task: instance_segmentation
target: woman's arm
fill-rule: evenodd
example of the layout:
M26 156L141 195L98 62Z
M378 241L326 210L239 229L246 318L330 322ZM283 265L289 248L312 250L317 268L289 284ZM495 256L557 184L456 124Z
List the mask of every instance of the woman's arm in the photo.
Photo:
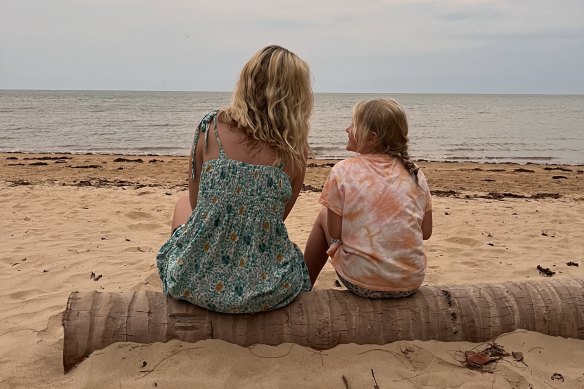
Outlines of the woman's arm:
M423 219L421 229L422 227L423 236L423 240L427 240L431 237L432 233L432 210L429 210L429 211L425 213Z
M292 180L292 195L290 199L286 204L284 213L283 220L285 220L292 209L298 197L299 193L302 188L304 181L306 171L306 167L304 164L300 167L295 167L295 172L297 172Z

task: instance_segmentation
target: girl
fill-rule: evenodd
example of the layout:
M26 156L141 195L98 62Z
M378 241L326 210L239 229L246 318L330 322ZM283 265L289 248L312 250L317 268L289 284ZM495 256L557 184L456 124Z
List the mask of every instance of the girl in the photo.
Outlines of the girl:
M306 160L309 150L307 138L313 101L308 65L293 53L279 46L269 46L256 53L243 68L229 107L208 113L202 120L195 135L190 162L189 194L179 199L175 209L172 235L159 251L157 264L165 293L176 299L181 299L214 311L236 313L249 313L279 308L288 304L301 292L310 290L309 276L301 251L289 240L284 220L294 205L304 180Z
M426 258L422 249L423 240L430 238L432 231L431 197L424 175L409 158L407 143L408 127L406 116L401 106L394 100L377 99L358 103L353 109L353 122L346 130L349 137L346 149L360 154L340 162L333 167L325 184L319 201L325 206L318 215L306 245L305 258L313 285L329 255L342 283L352 292L363 297L374 298L393 298L410 296L421 284L425 276Z

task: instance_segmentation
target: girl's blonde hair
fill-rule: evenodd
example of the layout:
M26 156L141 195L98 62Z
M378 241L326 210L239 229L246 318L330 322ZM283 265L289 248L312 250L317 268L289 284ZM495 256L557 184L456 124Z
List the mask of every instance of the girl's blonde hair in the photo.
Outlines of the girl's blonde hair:
M356 152L364 152L369 141L370 134L376 133L378 141L376 146L373 151L385 153L400 159L403 164L406 168L414 177L417 183L417 174L419 169L410 159L408 151L408 124L406 115L404 110L398 102L392 99L376 99L358 102L353 109L353 124L352 133L356 140L357 146Z
M311 85L309 65L289 50L273 44L258 51L244 66L232 97L231 105L220 112L219 118L230 125L236 126L245 132L248 140L253 144L266 144L276 150L277 162L286 162L304 163L311 152L308 143L309 121L313 107L313 96Z

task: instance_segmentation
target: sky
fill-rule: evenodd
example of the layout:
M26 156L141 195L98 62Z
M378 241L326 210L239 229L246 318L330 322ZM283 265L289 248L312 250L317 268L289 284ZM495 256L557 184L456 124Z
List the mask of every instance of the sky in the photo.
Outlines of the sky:
M286 0L241 0L237 1L183 0L0 0L0 89L115 90L224 91L231 91L243 65L257 50L271 43L287 47L310 64L315 92L430 93L516 93L584 94L584 0Z

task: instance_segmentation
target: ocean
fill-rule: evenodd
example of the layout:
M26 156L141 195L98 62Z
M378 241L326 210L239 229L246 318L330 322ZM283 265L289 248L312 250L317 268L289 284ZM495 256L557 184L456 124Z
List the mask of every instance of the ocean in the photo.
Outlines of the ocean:
M413 158L437 161L461 161L563 164L584 164L584 95L489 95L467 94L372 94L316 93L309 140L317 158L343 158L352 154L344 150L347 138L344 131L351 119L351 110L356 101L380 97L391 97L399 101L406 110L410 126L410 153ZM87 153L145 155L188 155L196 126L204 114L211 110L228 105L232 94L223 92L145 92L123 91L30 91L0 90L0 152Z

